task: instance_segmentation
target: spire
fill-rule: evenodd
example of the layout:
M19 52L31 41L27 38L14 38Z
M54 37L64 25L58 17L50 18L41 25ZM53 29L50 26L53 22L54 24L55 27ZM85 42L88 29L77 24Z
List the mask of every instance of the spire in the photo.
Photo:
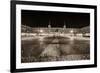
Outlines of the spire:
M64 20L64 24L63 28L66 28L66 24Z
M49 23L48 28L51 28L51 24L50 26L51 23L49 19Z

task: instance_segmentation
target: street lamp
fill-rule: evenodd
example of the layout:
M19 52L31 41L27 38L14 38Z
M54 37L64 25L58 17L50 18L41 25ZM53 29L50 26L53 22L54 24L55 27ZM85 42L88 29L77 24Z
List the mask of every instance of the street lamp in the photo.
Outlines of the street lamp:
M72 35L74 31L72 30L70 30L70 32Z
M41 33L44 31L41 29L40 32Z
M70 37L70 40L74 40L74 36L73 38L74 34L74 31L72 30L74 29L70 30L70 33L72 37Z

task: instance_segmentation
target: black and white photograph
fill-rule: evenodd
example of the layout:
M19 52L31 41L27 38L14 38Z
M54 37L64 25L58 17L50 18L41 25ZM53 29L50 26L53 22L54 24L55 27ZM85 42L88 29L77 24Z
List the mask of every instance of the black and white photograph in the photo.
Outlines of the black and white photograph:
M79 60L89 60L90 58L90 14L88 13L83 13L63 12L56 12L42 11L22 10L21 13L21 48L21 61L22 63L35 62L39 62L56 61L62 61Z

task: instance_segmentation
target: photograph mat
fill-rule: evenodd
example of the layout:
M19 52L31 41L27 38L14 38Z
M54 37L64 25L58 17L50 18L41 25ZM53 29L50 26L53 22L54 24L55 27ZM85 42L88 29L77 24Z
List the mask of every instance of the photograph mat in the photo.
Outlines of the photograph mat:
M67 66L81 65L94 64L94 9L83 8L79 8L65 7L60 7L46 6L29 5L23 5L17 4L16 7L16 67L17 69L24 68L33 68L48 67ZM79 60L75 61L77 60L73 61L62 61L48 62L40 62L26 63L21 63L21 10L30 10L45 11L50 11L65 12L70 12L85 13L90 13L90 60Z

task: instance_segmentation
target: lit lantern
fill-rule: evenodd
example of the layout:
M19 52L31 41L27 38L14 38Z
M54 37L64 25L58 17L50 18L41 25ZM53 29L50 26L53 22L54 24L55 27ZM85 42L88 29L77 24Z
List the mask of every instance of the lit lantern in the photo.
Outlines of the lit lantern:
M44 30L40 30L41 34L43 31Z
M70 33L73 33L75 31L71 30L70 29Z

